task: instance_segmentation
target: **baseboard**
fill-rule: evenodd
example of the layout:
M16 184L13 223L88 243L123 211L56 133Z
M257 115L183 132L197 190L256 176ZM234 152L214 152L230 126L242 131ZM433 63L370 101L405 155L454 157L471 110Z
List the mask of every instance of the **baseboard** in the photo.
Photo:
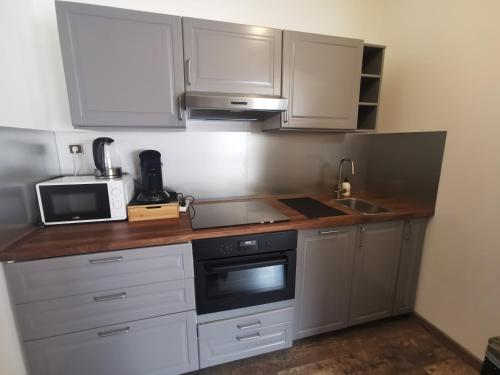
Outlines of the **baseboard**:
M457 354L460 358L476 370L480 372L482 365L482 360L477 357L454 340L434 325L424 318L417 313L413 313L412 316L418 323L445 346L450 350Z

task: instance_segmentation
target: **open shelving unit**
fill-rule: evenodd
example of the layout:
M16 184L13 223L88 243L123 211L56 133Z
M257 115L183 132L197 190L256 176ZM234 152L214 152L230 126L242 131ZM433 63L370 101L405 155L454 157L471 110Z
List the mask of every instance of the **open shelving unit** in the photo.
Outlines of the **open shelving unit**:
M357 130L361 132L376 130L377 115L378 111L380 91L382 75L385 46L370 44L365 44L363 51L362 69L360 81L360 89L358 107L358 111Z

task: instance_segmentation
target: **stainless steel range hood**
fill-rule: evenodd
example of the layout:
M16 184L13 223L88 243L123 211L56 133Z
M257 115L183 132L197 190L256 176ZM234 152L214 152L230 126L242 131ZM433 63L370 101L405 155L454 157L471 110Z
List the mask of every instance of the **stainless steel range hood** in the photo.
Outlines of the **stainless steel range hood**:
M215 93L203 92L187 92L185 95L185 104L188 115L188 118L194 119L217 120L231 120L252 121L263 120L286 110L288 105L288 99L277 96L238 94Z

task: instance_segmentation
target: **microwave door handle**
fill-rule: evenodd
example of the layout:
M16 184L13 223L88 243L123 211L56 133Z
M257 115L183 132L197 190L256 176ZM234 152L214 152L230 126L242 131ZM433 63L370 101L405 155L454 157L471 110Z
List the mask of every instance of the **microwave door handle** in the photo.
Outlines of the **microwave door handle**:
M225 272L236 271L244 269L271 266L285 264L287 263L287 259L277 259L275 260L261 261L245 263L231 265L223 266L209 267L207 271L217 273L220 272Z

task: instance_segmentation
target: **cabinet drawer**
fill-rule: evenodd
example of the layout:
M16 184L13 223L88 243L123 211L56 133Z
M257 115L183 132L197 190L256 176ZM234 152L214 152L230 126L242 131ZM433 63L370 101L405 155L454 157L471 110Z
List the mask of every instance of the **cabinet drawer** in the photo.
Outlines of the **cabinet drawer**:
M5 269L12 295L15 303L22 303L96 292L146 284L193 277L193 265L191 244L182 244L90 254L7 264Z
M248 357L286 348L292 347L292 322L288 322L237 333L226 333L220 330L219 335L207 336L199 334L199 342L200 368L203 368Z
M293 320L294 311L294 307L287 308L249 315L241 317L208 323L199 325L198 330L200 337L215 337L220 335L221 333L234 335L243 334L249 331L281 323L289 322Z
M196 317L194 312L186 312L112 326L95 330L91 330L39 340L28 342L25 346L28 364L32 375L108 375L112 374L129 375L158 375L177 374L198 369L198 362L196 342Z
M112 290L44 301L17 305L16 311L23 340L31 340L85 330L103 326L179 312L195 309L193 279L182 279L165 282Z

